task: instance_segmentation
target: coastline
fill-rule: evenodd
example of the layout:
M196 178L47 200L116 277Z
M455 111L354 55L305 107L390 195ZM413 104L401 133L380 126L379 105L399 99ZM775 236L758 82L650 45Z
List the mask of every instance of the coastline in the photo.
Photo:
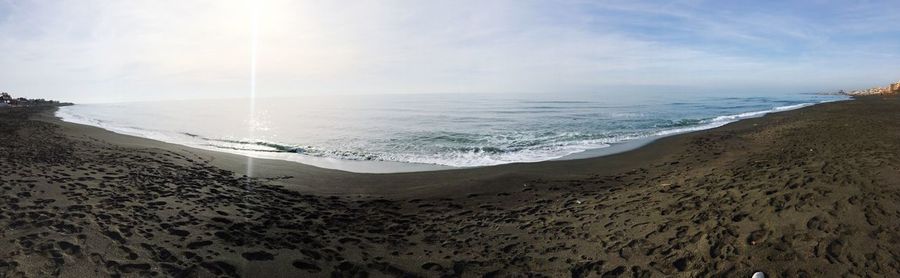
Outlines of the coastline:
M767 114L781 112L825 102L845 100L836 98L828 100L805 99L806 102L794 102L788 105L781 101L774 101L770 107L756 107L750 110L722 111L702 116L682 116L696 119L684 119L674 118L666 123L655 123L652 128L616 135L601 144L583 142L573 145L574 150L542 156L527 155L518 159L508 160L468 153L458 154L467 157L472 154L471 163L459 163L452 159L441 158L446 154L440 152L432 153L433 158L429 157L408 160L380 159L377 145L372 151L355 149L351 151L338 148L329 149L338 153L349 152L374 155L361 159L348 158L341 155L336 156L304 155L304 148L316 149L320 147L296 145L290 141L260 141L256 144L267 146L276 146L274 150L257 151L247 148L217 145L224 140L230 142L251 142L246 139L237 140L223 135L207 137L197 135L193 133L211 134L208 130L203 133L202 128L195 130L185 126L167 128L165 124L161 126L146 122L146 129L139 118L128 124L117 119L92 112L95 108L89 106L78 109L66 108L59 109L54 115L67 122L96 126L116 133L146 138L205 150L216 151L252 157L258 159L273 159L290 161L322 168L333 169L357 173L400 173L473 168L514 163L529 163L556 160L567 160L598 157L626 151L639 147L658 138L713 128L742 119L757 117ZM679 121L696 121L691 124L670 124ZM105 111L110 108L96 107L97 111ZM498 152L507 153L503 147L498 147ZM569 127L574 129L572 133L579 133L577 127ZM397 150L401 158L405 153L401 150ZM314 139L295 139L299 142ZM371 140L376 141L377 136L373 134ZM515 156L516 151L508 151ZM414 161L434 161L430 163Z
M71 135L87 135L117 145L159 148L186 152L203 157L214 166L243 175L266 178L280 177L275 183L301 192L328 195L345 195L374 196L390 198L424 198L438 196L458 196L501 192L521 186L529 181L552 178L583 179L593 175L614 173L641 167L655 159L664 159L669 149L679 148L689 138L672 138L685 136L700 135L704 132L727 127L741 129L758 123L747 124L742 122L763 118L768 115L784 113L835 102L829 101L784 111L771 112L725 124L717 127L637 139L606 148L596 149L562 158L536 162L521 162L497 165L462 168L456 167L404 172L362 173L320 167L289 160L269 159L199 148L113 132L99 127L63 121L51 113L43 114L40 119L63 127L62 132ZM252 170L248 172L248 163L252 164Z
M595 158L510 164L467 169L388 174L357 174L277 160L252 159L253 179L241 176L247 174L247 157L192 148L109 132L100 128L62 122L47 111L0 110L0 167L12 174L0 176L0 223L8 228L1 235L0 273L9 276L226 276L230 277L363 276L630 276L643 277L708 276L747 277L758 269L780 276L896 276L900 271L895 257L900 247L900 183L900 96L873 96L816 105L734 122L721 127L666 137L629 151Z

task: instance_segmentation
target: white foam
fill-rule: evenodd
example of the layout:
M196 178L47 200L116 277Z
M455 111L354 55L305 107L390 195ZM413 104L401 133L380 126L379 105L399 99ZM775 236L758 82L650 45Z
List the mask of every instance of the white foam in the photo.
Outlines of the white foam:
M201 140L197 139L192 139L188 136L179 134L172 132L144 129L111 123L92 118L88 116L73 113L69 106L57 109L56 116L62 120L68 122L99 127L116 133L151 139L166 142L194 147L202 148Z
M667 136L684 133L703 130L710 129L726 125L726 124L745 119L759 117L772 113L793 110L813 105L816 103L802 103L799 104L777 107L767 110L747 112L733 115L719 116L709 120L701 121L701 125L689 127L665 130L655 133L656 136Z
M390 161L406 161L416 163L433 164L450 166L455 167L471 167L497 165L512 163L535 162L557 159L573 154L592 149L596 149L609 147L613 142L604 143L597 139L597 142L582 144L575 144L564 146L547 146L542 148L532 149L526 149L518 151L493 154L475 151L469 151L465 152L461 151L432 155L428 156L424 155L405 155L401 154L387 155L381 158Z

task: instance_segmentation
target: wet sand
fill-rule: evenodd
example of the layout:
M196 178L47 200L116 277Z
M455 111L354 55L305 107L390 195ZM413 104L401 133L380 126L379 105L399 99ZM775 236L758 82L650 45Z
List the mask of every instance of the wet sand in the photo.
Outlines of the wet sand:
M364 276L447 277L559 276L642 277L700 276L746 277L762 269L774 277L898 277L900 267L900 98L876 96L820 105L737 122L716 129L668 137L632 151L599 158L519 164L436 172L389 174L355 174L281 161L253 159L251 177L247 179L247 157L213 152L111 133L98 128L62 122L52 117L52 111L36 109L0 109L0 226L0 277L103 277L110 276L253 277Z

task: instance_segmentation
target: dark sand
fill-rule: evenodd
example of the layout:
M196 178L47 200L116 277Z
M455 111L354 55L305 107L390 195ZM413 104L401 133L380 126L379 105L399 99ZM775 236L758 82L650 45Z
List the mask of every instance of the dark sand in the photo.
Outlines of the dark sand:
M213 276L272 277L458 276L645 277L698 276L748 277L753 271L764 270L772 277L900 277L900 97L866 97L851 101L825 104L738 122L716 129L665 138L637 150L601 158L521 164L437 172L394 174L354 174L280 161L254 160L253 179L242 178L248 159L111 133L100 129L57 121L47 109L0 109L0 273L0 277Z

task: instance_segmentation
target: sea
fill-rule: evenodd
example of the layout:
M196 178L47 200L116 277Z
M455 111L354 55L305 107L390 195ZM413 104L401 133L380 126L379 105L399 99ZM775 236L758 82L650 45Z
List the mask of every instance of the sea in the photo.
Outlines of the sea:
M844 96L808 94L759 94L755 96L738 96L713 93L660 93L627 94L443 94L276 97L89 104L80 104L60 108L56 115L64 121L100 127L114 132L198 148L244 155L251 157L294 161L321 167L356 172L378 173L420 171L590 157L607 154L624 146L634 146L665 136L713 128L740 120L832 101L846 100Z

